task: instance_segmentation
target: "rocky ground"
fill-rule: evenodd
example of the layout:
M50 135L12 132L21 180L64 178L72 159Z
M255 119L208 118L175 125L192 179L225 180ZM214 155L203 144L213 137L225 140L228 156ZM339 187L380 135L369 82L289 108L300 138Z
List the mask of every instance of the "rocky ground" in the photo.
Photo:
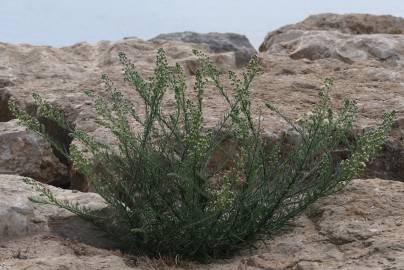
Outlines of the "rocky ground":
M8 109L8 102L14 101L32 115L37 113L30 94L34 91L62 109L73 125L90 133L101 140L113 140L94 123L95 115L90 102L82 92L87 89L102 92L100 77L104 72L137 104L138 98L122 80L121 67L117 59L118 51L124 51L144 76L152 73L157 49L163 46L171 63L177 62L183 65L188 76L193 75L198 64L191 50L196 48L208 53L221 70L241 70L248 58L257 53L245 37L235 34L199 34L188 32L161 35L149 41L127 38L117 42L102 41L92 45L83 43L61 48L0 43L0 270L11 269L274 269L404 269L404 200L404 157L403 153L404 111L404 19L388 16L323 14L311 16L302 22L284 27L269 33L260 47L259 57L264 71L253 84L252 90L255 118L262 111L262 121L266 136L275 137L287 129L286 124L263 107L264 101L271 101L292 118L296 119L309 110L316 101L324 78L333 78L336 82L331 96L338 107L345 98L356 99L360 108L357 131L374 126L388 110L397 110L398 117L393 130L382 152L370 166L360 180L355 180L339 194L322 199L266 244L254 250L244 251L233 259L200 266L190 262L171 263L143 258L132 258L121 254L114 243L89 224L60 209L32 203L26 198L34 193L21 179L23 175L59 187L84 191L89 189L85 179L76 173L69 163L51 149L48 143L20 126ZM225 104L214 89L208 89L206 100L206 126L219 120ZM52 188L59 196L77 200L86 205L100 209L106 205L96 194ZM65 130L48 121L42 120L52 135L67 148L76 143L70 140ZM165 102L165 109L171 110L173 106L170 94Z

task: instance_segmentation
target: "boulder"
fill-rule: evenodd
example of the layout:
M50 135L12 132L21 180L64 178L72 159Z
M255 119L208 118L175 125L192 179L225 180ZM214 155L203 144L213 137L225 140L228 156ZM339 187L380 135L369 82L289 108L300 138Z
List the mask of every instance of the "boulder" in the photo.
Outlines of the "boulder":
M372 59L385 63L402 66L404 65L404 35L387 35L383 34L361 35L356 35L342 34L336 31L310 30L311 31L295 30L289 30L272 38L271 44L266 53L273 54L289 56L293 59L300 59L304 58L312 60L316 60L326 58L334 58L349 63L356 61L364 61Z
M214 65L218 67L219 72L227 72L233 67L237 66L235 57L233 52L228 52L226 53L219 53L211 55L210 58L212 61ZM178 63L182 66L187 74L192 76L196 74L197 69L200 68L200 64L198 59L195 55L184 59L181 59Z
M23 178L19 176L0 174L0 269L45 269L49 270L58 269L138 269L134 267L129 267L116 247L114 242L108 238L93 225L79 218L70 212L53 206L38 204L30 201L29 197L34 197L38 195L31 186L23 182ZM47 186L58 199L72 201L94 210L100 210L105 209L106 205L99 195L92 193L80 193Z
M0 270L17 270L21 269L50 270L62 269L71 270L101 270L105 269L114 270L140 270L146 268L141 268L130 265L125 259L121 257L119 252L114 252L102 250L72 241L63 240L55 237L43 236L36 236L31 238L18 241L15 245L22 249L16 249L9 252L8 257L4 256L3 262L0 259ZM0 254L2 249L0 246Z
M254 119L260 119L264 132L274 137L288 129L287 124L281 120L264 106L265 101L270 101L295 121L310 110L318 99L318 93L325 78L334 78L335 85L331 93L334 105L339 107L345 98L354 99L358 102L359 110L357 129L361 130L373 127L379 123L385 111L396 110L399 118L404 118L404 107L403 84L404 72L401 65L403 57L402 43L402 35L378 34L353 35L336 31L314 30L290 30L276 36L270 52L259 54L262 72L251 85L252 111ZM124 51L141 75L146 78L152 75L157 49L161 47L165 49L170 64L177 62L184 66L187 77L188 88L193 89L193 82L191 76L199 65L192 53L192 49L199 49L207 53L218 66L220 71L233 70L240 74L233 51L215 53L210 50L207 44L167 40L144 41L136 38L130 38L115 42L101 41L94 44L83 43L61 48L53 48L45 46L19 45L0 43L0 50L4 58L0 58L0 64L9 67L0 70L0 78L6 78L10 81L5 88L0 88L0 98L4 92L4 101L0 107L0 116L9 100L14 100L30 114L35 115L37 108L33 105L31 96L33 89L47 100L62 110L72 125L109 144L116 144L116 139L107 131L99 127L95 121L97 116L93 108L93 102L83 94L84 90L91 89L100 94L105 94L100 78L102 73L108 74L116 87L143 113L144 107L139 97L122 78L122 68L118 60L118 53ZM401 159L403 126L398 124L389 140L389 144L374 166L370 166L366 176L390 179L404 179ZM209 84L205 94L205 113L204 118L206 127L213 127L221 118L227 107L226 101L221 97L218 91ZM45 123L50 133L68 149L72 143L77 144L68 137L68 131L59 128L53 123ZM80 190L88 190L88 184L83 176L77 173L74 168L70 168L70 187ZM162 106L167 113L175 111L174 95L173 91L168 91ZM222 76L224 85L227 90L231 88L226 76ZM134 125L134 132L140 131L139 125Z
M318 99L319 88L325 78L331 78L335 81L331 93L332 100L334 107L339 108L345 99L356 100L359 108L356 129L359 133L366 129L372 128L378 123L385 112L395 110L397 114L397 119L387 143L381 153L371 165L367 167L366 177L378 177L386 179L395 179L400 180L404 179L402 162L403 138L404 127L402 123L404 105L403 84L404 73L401 67L393 65L373 59L362 60L349 63L333 58L325 58L314 60L310 60L306 58L298 59L293 59L288 56L272 54L261 54L260 58L262 65L262 73L255 81L252 86L253 103L256 108L265 101L270 101L289 117L296 120L309 111ZM261 123L265 130L270 133L278 133L287 129L288 125L270 112L263 108L262 113L263 117Z
M75 239L83 238L82 241L102 241L102 239L96 240L97 230L88 223L86 223L70 212L54 206L40 204L32 202L29 198L34 197L38 195L33 186L24 181L25 177L8 174L0 174L0 243L12 239L16 239L36 234L51 233ZM51 186L47 186L58 200L68 200L94 210L103 210L106 206L104 201L98 194L92 193L81 193L70 190L65 190ZM89 231L94 231L94 235L89 235Z
M404 54L404 19L391 16L379 16L364 14L350 14L344 15L328 14L312 15L305 20L296 24L283 27L268 34L260 47L261 59L265 69L263 77L268 81L272 80L272 86L267 86L268 89L275 89L276 94L265 94L265 98L274 99L279 103L281 108L290 115L294 115L311 103L310 96L316 98L310 93L317 93L313 87L306 87L309 80L311 85L321 77L335 79L336 85L332 93L336 107L345 98L357 100L360 110L357 128L359 132L374 125L374 121L370 120L370 116L381 115L387 111L395 110L399 117L392 133L382 152L367 169L363 176L370 177L381 177L387 179L403 179L402 138L403 128L401 122L404 101L402 93ZM294 104L290 108L287 104ZM275 80L273 76L279 76ZM289 91L285 88L289 85Z
M360 179L352 182L340 193L322 199L309 208L306 212L293 222L291 228L276 236L268 242L268 246L260 250L259 254L241 259L239 269L270 269L279 270L294 269L313 270L330 269L345 269L349 270L364 269L404 269L404 248L403 244L404 230L403 224L404 206L403 201L400 199L404 193L404 183L375 179Z
M210 51L214 53L230 52L234 52L236 56L236 62L238 67L244 66L248 63L252 56L257 53L255 49L248 40L246 36L238 34L232 33L208 33L204 34L186 31L187 32L180 32L164 34L161 34L150 40L155 42L163 40L178 41L187 43L202 44L207 45Z
M119 52L125 52L145 78L151 75L153 71L157 49L161 47L165 49L170 64L177 62L181 63L184 67L186 74L193 74L198 66L196 59L191 49L200 49L212 57L220 70L233 70L237 68L234 52L212 53L205 45L172 41L166 41L161 44L131 38L115 42L102 41L92 45L83 43L61 48L54 48L47 46L16 45L0 43L1 56L0 61L0 75L0 122L8 121L13 118L8 108L9 100L15 101L19 106L30 114L35 116L37 109L31 97L33 91L38 93L49 102L61 110L72 125L97 136L99 127L94 122L95 116L91 100L83 93L87 89L91 89L99 93L104 90L100 78L103 73L107 73L115 83L142 110L142 105L122 78L122 68L117 57ZM47 183L54 181L56 176L50 175L49 164L44 164L40 158L32 159L29 164L35 164L39 166L46 166L42 169L30 167L27 172L22 163L7 158L7 169L3 172L20 174L33 177ZM61 186L68 186L82 190L87 190L87 184L84 178L73 169L69 167L69 173L61 172L65 177L61 183L58 179L54 184ZM68 131L60 128L54 123L40 119L46 127L47 132L68 150L72 142L68 135ZM2 124L4 132L9 140L15 132L14 127L9 124ZM69 164L63 156L55 152L63 164ZM20 150L25 158L20 160L28 160L28 155ZM51 159L43 157L47 161L51 162ZM105 137L105 132L98 137ZM7 144L1 147L8 148ZM43 170L42 175L38 170ZM39 152L33 156L39 156Z
M324 14L312 15L301 22L295 24L284 26L274 31L268 33L265 38L264 41L260 46L259 51L262 52L267 51L272 44L272 41L277 35L282 34L290 30L298 30L309 31L313 30L332 31L336 31L343 33L356 35L365 34L390 34L395 35L400 34L404 34L404 18L387 15L354 14L344 14L342 15L338 14L326 13Z
M60 186L69 186L69 180L67 166L58 159L53 152L51 147L48 142L38 135L28 131L23 126L19 125L17 120L11 120L7 122L0 122L0 173L16 174L31 177L41 182L54 184Z

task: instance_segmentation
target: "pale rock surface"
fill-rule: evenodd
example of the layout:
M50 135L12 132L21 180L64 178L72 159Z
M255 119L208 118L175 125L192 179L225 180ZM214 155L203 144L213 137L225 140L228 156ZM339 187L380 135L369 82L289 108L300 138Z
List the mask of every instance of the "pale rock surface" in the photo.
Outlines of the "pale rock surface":
M73 237L84 237L76 230L81 226L88 230L82 221L73 214L67 211L57 207L39 204L33 202L28 199L34 197L38 194L31 185L27 184L23 181L24 177L15 175L5 174L0 174L0 239L1 241L19 238L37 233L56 232L64 235L74 233ZM79 203L84 206L99 210L103 210L106 206L105 202L96 193L82 193L70 190L66 190L58 188L52 186L48 186L58 200L67 200ZM70 224L70 226L66 226L65 222Z
M37 134L27 131L25 127L19 125L17 120L11 120L7 122L0 122L0 173L16 174L31 177L43 182L62 186L69 183L69 179L67 167L56 157L52 151L50 144Z
M260 254L241 260L246 269L300 269L306 270L335 269L404 269L404 252L403 237L404 205L401 199L404 193L404 183L377 179L355 180L346 187L343 192L322 199L316 203L294 222L290 230L286 229L285 233L277 236L270 242L268 247L260 250Z
M358 61L371 59L396 65L403 65L404 37L404 18L385 15L380 16L365 14L346 14L342 15L327 13L325 14L313 15L298 23L282 27L267 34L259 50L271 54L280 54L289 56L294 59L306 58L312 60L327 58L335 58L349 63L353 61Z
M15 241L6 242L0 246L0 270L19 270L23 269L44 270L101 270L105 269L118 270L141 269L129 266L122 257L119 251L104 250L74 241L65 239L53 235L39 234L33 236L22 238Z
M281 110L296 119L315 101L322 80L327 77L335 80L335 86L332 92L334 104L338 106L346 98L356 100L360 109L357 130L371 128L380 118L384 112L394 110L398 113L398 118L393 131L382 153L368 169L364 175L370 177L375 176L387 179L402 179L403 165L403 130L404 78L402 70L404 55L404 19L391 16L380 16L364 14L348 14L344 15L330 14L312 15L302 22L283 27L268 34L260 47L262 62L265 68L262 77L269 85L262 86L268 90L259 95L279 106Z
M38 196L31 186L23 182L23 177L19 176L0 174L0 270L35 269L112 269L134 269L128 267L120 255L119 251L101 249L100 247L114 248L115 244L91 224L82 220L70 212L53 206L39 204L29 201L30 197ZM59 200L70 200L95 210L102 210L107 206L98 194L90 193L81 193L47 186Z
M0 269L78 269L208 269L212 270L229 269L257 270L262 269L284 270L359 269L404 269L404 263L404 193L404 183L377 179L362 179L353 181L342 191L337 194L321 199L265 244L259 244L258 249L246 250L232 259L215 261L207 265L200 265L193 263L186 263L176 267L169 267L152 260L137 259L138 266L134 267L134 258L126 257L113 248L114 244L87 222L80 220L72 214L52 206L35 204L27 198L36 195L32 188L22 181L22 177L9 175L0 175ZM57 197L71 200L93 209L103 210L106 206L103 201L97 194L75 192L49 187Z
M312 30L337 31L343 33L356 35L363 34L392 34L390 35L404 34L404 18L387 15L355 14L341 14L325 13L323 14L311 15L304 20L295 24L287 25L280 28L267 34L264 41L258 50L262 52L267 51L272 44L273 37L291 30L301 30L305 31Z
M362 61L371 59L400 66L404 66L404 35L389 35L383 34L361 35L353 35L345 34L335 31L312 30L308 31L298 30L290 30L272 37L272 43L266 52L271 55L275 54L288 56L293 59L300 59L304 58L312 60L327 58L334 58L349 63L356 61Z

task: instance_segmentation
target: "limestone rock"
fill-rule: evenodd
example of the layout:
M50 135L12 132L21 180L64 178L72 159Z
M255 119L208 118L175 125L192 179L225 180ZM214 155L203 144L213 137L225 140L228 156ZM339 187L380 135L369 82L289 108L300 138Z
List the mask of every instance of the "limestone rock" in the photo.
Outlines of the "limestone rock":
M369 115L374 115L376 107L383 111L396 110L401 116L402 85L403 79L401 70L403 55L403 35L381 34L382 29L366 32L342 31L336 26L330 30L327 28L303 27L299 24L286 27L281 31L274 31L272 36L263 43L267 45L265 53L261 54L261 59L265 67L264 78L272 83L271 90L278 86L277 94L266 94L265 97L282 103L281 107L291 115L310 104L310 96L315 98L310 92L310 88L303 86L309 81L311 85L320 77L324 78L328 77L335 80L336 86L332 92L335 104L340 104L344 97L357 100L360 110L358 130L372 126ZM401 161L400 155L401 135L393 135L385 149L384 158L378 158L377 164L384 164L386 170L375 171L369 167L373 175L389 179L403 179L395 173L391 174L391 167L396 172L401 171ZM374 96L374 89L380 89L379 93L390 96L386 98ZM393 134L401 134L402 129L397 125ZM381 18L374 16L368 16L376 21ZM392 106L391 101L398 105L395 110ZM392 17L381 17L389 21ZM292 108L288 108L287 104L293 104ZM389 177L384 174L388 171L390 172ZM283 89L289 84L289 90ZM394 161L388 157L395 156ZM273 79L273 75L281 77ZM391 99L392 93L396 97ZM377 100L384 100L380 104ZM399 22L404 20L396 18ZM298 80L305 77L303 81ZM291 84L286 81L293 81Z
M129 266L121 256L119 256L119 252L112 252L95 248L82 244L57 238L58 237L43 236L39 235L33 237L20 240L13 244L21 250L16 249L9 253L7 257L4 256L3 263L0 259L0 270L7 270L29 269L54 270L59 269L78 270L102 270L106 269L115 270L140 270L141 268ZM3 248L0 247L1 254Z
M232 33L208 33L204 34L186 31L187 32L179 32L175 33L161 34L150 40L151 41L167 40L174 41L179 41L188 43L201 44L206 44L211 52L215 53L230 52L234 52L236 56L236 62L238 67L244 66L248 63L252 56L256 54L256 51L249 41L246 36L238 34Z
M91 102L84 93L87 88L99 92L103 90L100 79L103 73L107 73L119 88L127 89L128 85L122 81L122 67L118 60L118 53L124 51L134 63L135 67L141 71L146 79L153 71L157 49L161 47L165 49L170 65L179 62L184 66L187 74L192 74L198 66L195 58L192 53L192 49L199 49L210 55L221 70L236 70L236 60L234 52L212 53L205 45L185 43L174 41L165 41L163 45L132 38L116 42L101 41L94 45L83 43L61 48L54 48L46 46L16 45L0 43L0 66L5 66L0 71L0 121L10 121L13 117L8 108L9 101L14 101L30 114L34 116L38 113L31 96L33 91L38 93L49 102L61 110L72 125L87 132L96 133L99 127L94 123L94 111L91 107ZM22 174L40 179L44 182L51 182L55 180L53 175L41 175L30 168L26 173L22 164L7 160L8 164L6 172ZM41 119L47 128L48 133L68 149L71 143L68 132L60 128L54 123ZM73 188L86 189L87 183L83 183L81 179L72 168L69 168L71 176L66 183L58 183L67 186L71 183ZM2 132L7 136L14 132L11 126L5 123ZM138 105L137 95L133 95L133 91L129 89L131 98ZM59 153L58 158L67 163ZM31 161L39 164L41 159ZM25 154L25 159L29 158Z
M335 107L340 106L345 98L355 99L360 107L357 130L373 127L379 122L386 111L396 110L399 118L404 118L404 105L403 84L404 72L400 64L403 58L402 35L377 34L353 35L336 31L314 30L289 30L274 37L275 44L270 49L279 53L263 53L259 55L262 66L262 74L256 78L251 88L253 118L257 119L261 115L261 124L265 133L277 136L289 127L263 105L269 100L294 121L310 110L318 99L318 93L324 78L334 78L335 86L331 93ZM123 50L132 61L136 69L146 78L153 73L156 52L159 47L165 48L170 65L177 62L183 65L187 74L187 83L190 90L194 87L191 76L199 65L192 53L192 49L197 48L210 55L221 71L234 70L240 74L233 51L217 53L213 53L206 44L164 40L149 42L134 38L114 42L102 41L92 45L83 43L61 48L0 43L0 66L8 66L0 71L0 78L7 78L11 83L0 89L0 98L4 92L4 102L0 101L0 116L10 100L14 100L33 116L37 113L30 96L33 90L63 111L72 125L109 144L116 144L116 139L95 123L96 115L92 106L92 101L82 93L85 89L91 89L100 94L104 93L100 78L102 73L108 74L114 84L132 102L139 112L143 112L144 107L139 97L122 78L122 68L118 60L118 53ZM403 125L396 125L395 131L389 140L390 144L376 161L377 166L371 166L365 175L369 177L382 177L388 179L403 179L402 163L401 158ZM204 118L206 127L213 127L226 110L226 103L217 90L210 86L205 92L205 113ZM67 131L58 128L52 123L47 123L50 132L68 149L73 142L69 139ZM88 182L70 167L70 184L75 189L88 190ZM163 106L165 111L172 112L175 108L173 91L168 91ZM223 75L225 88L230 90L230 84ZM321 46L325 49L318 54L317 46ZM291 52L280 45L285 44L291 48ZM139 131L141 127L134 124L134 131ZM327 54L334 56L324 58ZM293 58L289 56L294 51Z
M311 109L318 97L318 92L324 79L328 77L336 80L332 95L335 106L339 106L345 98L356 99L360 108L358 129L374 126L386 111L396 110L400 118L404 117L404 95L402 89L404 81L404 73L401 67L397 65L402 56L399 51L401 36L387 35L369 35L370 43L361 43L361 35L351 36L337 32L317 31L319 40L323 43L307 43L313 46L323 45L337 57L333 58L313 57L313 60L300 57L297 50L294 59L289 56L289 52L281 46L282 42L289 44L293 50L297 48L293 40L301 41L304 37L310 42L307 32L300 30L291 30L278 36L278 40L272 49L280 50L280 54L263 53L259 55L262 65L262 74L256 78L251 88L253 117L257 118L262 113L262 126L266 133L279 134L289 127L263 105L267 101L271 101L294 120ZM157 49L162 46L166 51L170 64L178 62L184 66L187 74L192 75L197 67L197 62L191 51L196 47L209 54L222 71L230 69L240 73L233 52L213 54L205 44L186 43L175 41L162 41L148 42L132 38L115 42L102 41L93 45L82 43L62 48L54 48L43 46L0 44L1 54L8 57L0 58L0 62L6 60L7 69L0 69L0 77L13 81L4 88L0 88L0 115L9 115L4 118L8 121L10 116L6 110L9 100L14 100L24 109L32 115L36 115L36 109L32 102L31 94L33 90L63 111L72 125L92 135L97 139L112 144L116 141L110 134L95 123L97 116L92 106L92 102L83 93L85 89L91 89L100 94L104 93L100 78L102 73L108 74L116 87L142 112L144 107L138 96L122 78L122 68L117 58L118 52L124 51L133 62L137 70L146 78L152 74ZM401 162L390 162L388 157L398 157L403 148L400 142L402 126L397 124L395 135L391 137L393 147L388 147L371 171L365 175L394 179L404 179ZM210 128L219 120L226 109L226 103L215 88L209 87L205 93L205 125ZM57 128L54 123L47 123L48 128L63 145L68 149L72 142L67 131ZM70 169L70 184L74 189L87 190L88 186L84 178ZM356 55L342 50L336 51L327 39L331 37L346 43L358 52L365 53ZM167 91L167 97L164 101L164 109L168 112L174 110L174 94ZM194 86L190 76L186 78L189 90ZM342 61L337 52L354 61ZM228 90L231 86L223 75L225 85ZM134 131L141 129L135 124ZM388 52L394 52L390 58ZM388 44L392 49L386 50Z
M211 55L210 58L215 66L217 66L220 72L226 72L230 70L228 69L237 66L236 62L237 60L234 56L234 52L229 52L225 53L219 53ZM200 64L196 56L192 56L187 58L179 60L179 64L184 68L188 75L195 75L196 71L200 66Z
M24 177L14 175L0 174L0 242L5 240L14 239L39 233L54 232L65 236L69 234L72 239L85 236L83 232L90 227L84 222L80 221L80 219L73 214L60 208L52 206L39 204L30 201L28 197L34 197L38 195L31 185L27 184L23 181ZM64 199L80 203L80 205L96 210L104 209L106 205L99 195L92 193L85 194L69 190L65 190L51 186L49 188L58 199ZM83 227L82 233L75 231L79 226Z
M243 269L319 269L399 269L404 268L403 224L404 205L400 198L404 192L404 187L403 183L374 179L365 180L355 180L341 193L322 199L315 204L303 215L294 222L291 229L282 234L273 238L266 249L259 254L242 260Z
M356 61L365 61L371 59L394 65L404 66L404 35L387 35L383 34L361 35L356 35L342 34L336 31L332 31L312 30L308 31L298 30L290 30L273 37L271 46L267 50L268 54L286 55L294 59L299 59L306 58L312 60L316 60L326 58L334 58L349 63Z
M272 44L274 38L278 35L286 32L290 30L301 30L305 31L312 30L335 31L348 34L390 34L394 35L399 34L404 34L404 20L403 18L386 15L354 14L346 14L342 15L338 14L326 13L324 14L312 15L301 22L294 24L285 26L278 29L267 34L264 41L258 50L262 52L267 51Z
M67 167L55 156L48 142L38 135L31 132L26 131L26 128L18 124L18 120L11 120L7 122L0 122L0 173L17 174L34 178L39 181L46 183L52 183L61 186L69 184Z

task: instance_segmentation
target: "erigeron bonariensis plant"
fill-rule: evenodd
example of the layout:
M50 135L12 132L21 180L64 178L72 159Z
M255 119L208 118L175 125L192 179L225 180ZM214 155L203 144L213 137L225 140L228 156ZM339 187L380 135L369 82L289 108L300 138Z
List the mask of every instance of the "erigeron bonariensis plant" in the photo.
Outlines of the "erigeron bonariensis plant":
M58 201L46 187L32 180L27 180L43 195L32 199L38 202L56 205L91 220L111 234L131 252L153 256L178 256L200 260L226 256L272 234L290 220L319 198L336 191L360 173L382 146L391 128L395 113L386 113L382 122L378 127L357 137L355 141L348 140L348 135L352 133L358 109L354 101L346 101L338 111L332 108L329 92L332 86L332 80L326 80L320 92L319 102L308 116L295 123L278 110L269 100L265 105L285 120L299 136L298 143L290 148L288 153L283 153L283 138L269 146L263 137L261 124L251 113L251 85L259 70L259 60L255 56L241 76L233 72L228 73L232 89L228 91L221 81L221 75L207 56L198 51L194 52L200 62L200 67L196 72L192 93L187 90L185 73L180 65L169 66L164 51L158 50L154 75L146 80L136 70L124 53L119 54L126 82L133 87L144 107L142 112L115 87L106 74L102 77L107 95L102 96L92 91L85 92L94 102L94 107L100 119L99 124L107 128L118 141L117 149L98 141L84 132L70 126L60 111L38 95L34 95L40 117L48 118L70 132L71 137L81 143L92 156L91 160L76 147L72 147L67 151L48 136L40 122L12 104L11 109L20 121L30 129L44 136L72 162L75 168L85 175L93 187L105 200L113 211L107 216L102 216L72 202ZM227 104L227 110L214 129L207 130L203 127L204 111L204 92L208 84L212 84ZM225 133L237 143L237 150L213 169L208 166L213 153L223 145ZM168 91L173 91L175 99L175 111L170 113L163 110L163 99ZM342 159L334 154L341 149L347 152L347 157ZM132 122L137 122L143 129L139 132L133 132Z

